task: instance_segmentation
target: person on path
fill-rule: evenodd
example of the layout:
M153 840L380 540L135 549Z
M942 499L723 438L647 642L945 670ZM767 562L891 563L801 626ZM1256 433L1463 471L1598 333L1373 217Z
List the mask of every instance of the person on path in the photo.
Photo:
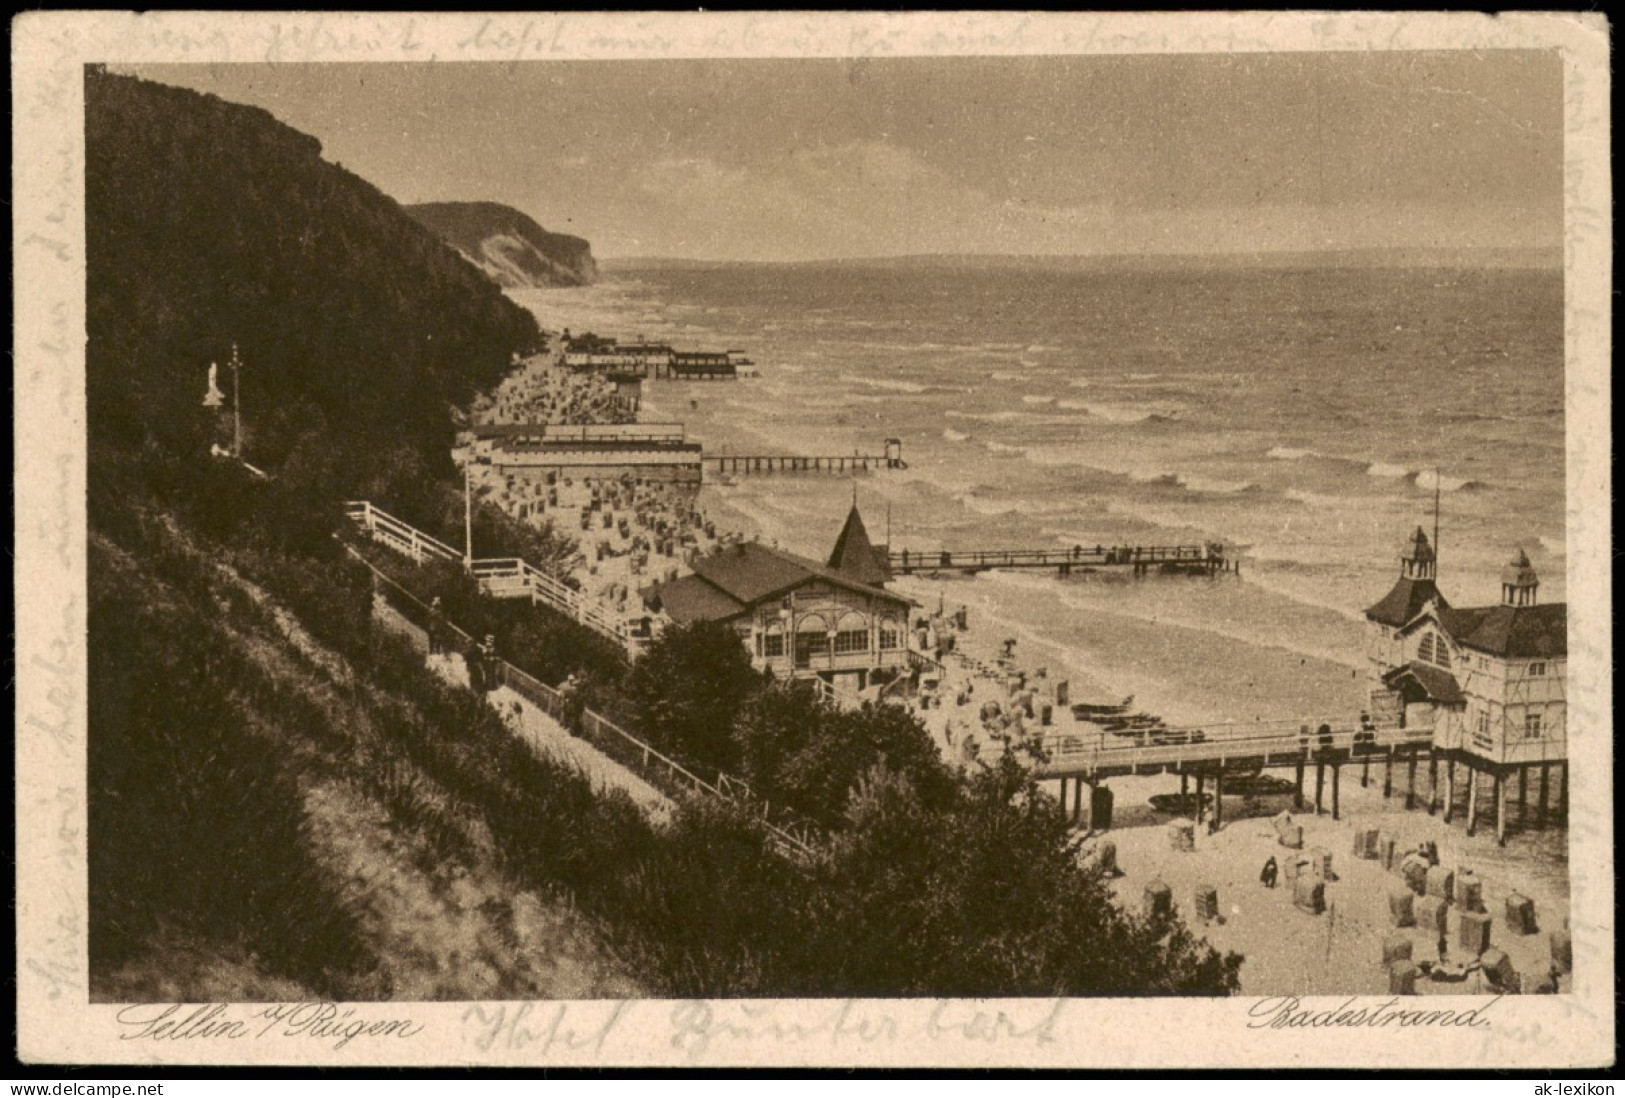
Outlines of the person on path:
M581 683L572 672L561 684L559 690L561 705L561 722L568 733L574 736L581 736L585 704Z
M446 625L441 598L437 596L433 599L429 608L427 632L428 637L429 655L434 656L445 653L446 645L445 641Z
M500 685L499 664L495 636L488 633L480 644L477 655L477 660L481 667L482 679L481 689L485 692L492 692Z
M1276 859L1271 855L1264 864L1260 876L1261 883L1267 888L1272 889L1276 887L1279 869Z

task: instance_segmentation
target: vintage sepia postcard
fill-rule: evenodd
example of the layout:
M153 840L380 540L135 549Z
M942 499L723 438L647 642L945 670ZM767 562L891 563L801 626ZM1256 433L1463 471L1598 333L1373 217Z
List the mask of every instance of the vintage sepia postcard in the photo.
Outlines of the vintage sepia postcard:
M1599 14L253 14L37 12L14 21L18 1056L36 1064L1574 1069L1610 1063L1614 1045L1608 32Z

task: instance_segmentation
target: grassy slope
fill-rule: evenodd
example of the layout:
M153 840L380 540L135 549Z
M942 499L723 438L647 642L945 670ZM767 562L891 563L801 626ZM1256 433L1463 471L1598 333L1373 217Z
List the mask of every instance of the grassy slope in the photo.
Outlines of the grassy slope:
M191 895L186 887L195 867L169 858L164 885L180 902L160 905L153 926L129 926L127 938L103 939L93 965L93 996L99 1000L350 998L440 999L622 996L639 991L592 923L563 900L528 890L508 876L478 813L435 781L403 751L387 726L411 703L380 689L307 633L287 611L233 569L210 561L173 524L153 518L134 553L100 533L92 538L90 562L98 623L112 636L130 636L129 626L189 659L185 638L195 639L207 684L177 684L153 667L152 683L202 687L215 711L191 714L191 700L164 692L188 742L211 741L209 750L185 757L184 774L151 776L155 790L172 781L163 821L147 818L147 842L194 851L221 816L282 812L258 797L293 794L292 825L239 834L218 855L248 865L270 895L252 918L241 917L237 896L248 883L212 877L211 895ZM166 757L164 722L125 695L125 707L149 768ZM93 883L117 896L141 892L128 871L141 852L124 842L125 865L93 865ZM315 951L285 948L288 941L320 938Z

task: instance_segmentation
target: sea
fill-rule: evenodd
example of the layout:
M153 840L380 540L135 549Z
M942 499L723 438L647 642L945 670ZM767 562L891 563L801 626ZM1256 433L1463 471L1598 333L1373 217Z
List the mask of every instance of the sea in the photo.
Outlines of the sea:
M1016 640L1019 655L1070 681L1074 700L1136 698L1137 707L1183 722L1346 716L1365 702L1363 613L1397 578L1401 546L1417 526L1439 534L1439 585L1455 606L1498 602L1500 571L1520 547L1539 571L1541 601L1562 601L1565 587L1564 309L1561 270L1336 268L1270 269L1107 269L969 262L621 267L590 288L510 291L545 327L747 353L761 376L732 382L645 382L642 419L679 422L712 453L879 454L887 438L900 438L907 469L847 476L709 476L700 503L722 523L812 557L827 555L854 495L874 541L917 550L1221 543L1240 563L1240 574L1210 577L996 572L970 577L898 581L927 609L967 607L973 629Z

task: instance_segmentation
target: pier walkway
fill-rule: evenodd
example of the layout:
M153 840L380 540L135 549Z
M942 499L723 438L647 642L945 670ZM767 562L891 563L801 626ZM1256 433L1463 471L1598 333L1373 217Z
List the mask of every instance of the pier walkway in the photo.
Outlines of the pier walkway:
M922 572L960 571L973 573L995 569L1052 569L1067 576L1074 570L1092 570L1104 568L1130 568L1137 576L1154 571L1211 574L1226 572L1239 573L1239 562L1227 556L1222 546L1215 544L1166 546L1077 546L1071 549L939 550L889 550L888 557L893 574L907 575Z
M1060 780L1062 806L1067 809L1068 781L1073 783L1071 815L1092 827L1098 786L1110 777L1180 774L1183 797L1194 777L1199 823L1206 806L1205 782L1213 780L1214 821L1222 822L1224 782L1258 774L1267 769L1292 768L1296 803L1303 807L1306 770L1315 768L1314 811L1322 811L1329 771L1332 817L1339 818L1341 769L1347 764L1362 764L1362 775L1377 763L1383 767L1384 796L1392 791L1395 762L1406 764L1406 804L1415 803L1418 762L1425 756L1429 762L1428 805L1439 802L1437 762L1448 757L1435 749L1433 728L1374 724L1357 720L1311 725L1299 722L1263 722L1211 725L1201 728L1156 728L1136 737L1107 731L1050 731L1034 740L1037 777ZM1446 773L1454 797L1454 765ZM1090 797L1083 797L1083 785L1091 786Z
M908 468L902 457L901 440L894 438L887 438L882 453L824 456L802 455L785 455L705 454L703 460L706 470L720 474L752 475L765 474L835 473Z

